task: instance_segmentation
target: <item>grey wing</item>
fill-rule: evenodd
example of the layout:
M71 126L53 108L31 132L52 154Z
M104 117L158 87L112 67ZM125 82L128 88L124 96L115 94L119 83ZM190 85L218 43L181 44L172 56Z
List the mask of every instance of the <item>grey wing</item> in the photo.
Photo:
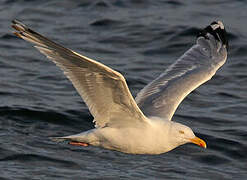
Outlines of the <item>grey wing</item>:
M136 101L138 105L142 111L146 116L155 116L171 120L174 113L178 106L181 102L189 93L202 84L210 79L223 64L226 60L227 56L228 42L226 38L226 32L222 22L218 21L212 23L200 32L197 39L197 43L173 64L162 74L156 79L150 83L145 87L137 94Z
M106 125L114 125L118 126L119 123L127 125L130 123L145 121L145 117L137 105L129 90L125 80L121 74L102 64L63 47L55 43L30 29L23 24L15 20L11 26L17 30L16 35L23 39L35 44L35 46L39 51L45 55L63 70L65 74L70 80L89 108L90 111L94 118L97 127L102 127ZM121 122L123 119L129 122Z

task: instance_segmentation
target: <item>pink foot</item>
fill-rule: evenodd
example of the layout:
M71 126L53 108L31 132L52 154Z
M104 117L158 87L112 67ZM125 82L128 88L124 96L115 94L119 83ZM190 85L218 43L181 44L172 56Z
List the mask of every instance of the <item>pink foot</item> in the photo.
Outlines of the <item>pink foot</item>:
M81 146L85 146L83 147L89 146L89 144L81 142L74 142L73 141L69 142L70 145Z

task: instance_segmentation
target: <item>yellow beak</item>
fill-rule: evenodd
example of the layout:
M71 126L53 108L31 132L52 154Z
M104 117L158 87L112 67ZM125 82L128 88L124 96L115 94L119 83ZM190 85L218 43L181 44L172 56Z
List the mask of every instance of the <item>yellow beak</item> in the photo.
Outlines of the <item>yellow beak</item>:
M196 144L201 147L206 148L207 146L204 140L201 139L197 137L190 139L191 142L195 144Z

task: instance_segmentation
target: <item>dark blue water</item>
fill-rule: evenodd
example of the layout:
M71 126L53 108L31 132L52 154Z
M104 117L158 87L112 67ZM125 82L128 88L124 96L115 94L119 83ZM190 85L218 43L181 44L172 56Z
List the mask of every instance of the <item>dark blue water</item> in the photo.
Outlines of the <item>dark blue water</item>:
M101 1L83 0L79 1L41 0L1 0L0 5L0 132L0 179L143 179L247 179L247 28L246 17L247 1L211 0L195 0L186 2L181 0L119 0ZM53 136L69 135L93 128L92 117L78 94L59 68L49 61L30 45L24 41L13 36L10 29L11 19L19 19L39 32L64 45L87 56L98 60L120 72L126 77L131 92L135 96L139 90L161 73L195 42L195 37L199 30L215 20L222 20L227 28L230 46L228 61L211 80L190 94L179 107L173 119L189 126L195 131L197 135L207 142L209 148L203 149L191 144L184 145L170 152L159 155L131 155L94 147L76 147L65 144L57 144L50 141L48 137Z

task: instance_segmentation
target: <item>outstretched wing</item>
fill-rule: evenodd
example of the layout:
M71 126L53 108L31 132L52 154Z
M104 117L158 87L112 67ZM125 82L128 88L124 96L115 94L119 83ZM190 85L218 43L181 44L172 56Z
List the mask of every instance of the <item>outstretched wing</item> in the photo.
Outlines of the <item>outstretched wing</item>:
M223 64L226 60L227 56L228 42L226 38L226 32L222 22L218 21L212 23L200 32L197 39L197 43L173 64L162 74L156 79L150 83L145 87L137 94L136 101L139 107L146 116L156 116L167 119L171 120L174 113L178 106L181 102L189 93L202 84L210 79Z
M65 48L32 30L23 24L15 20L14 19L12 27L17 30L16 35L21 38L34 44L37 49L55 63L63 70L65 75L70 79L72 83L87 105L92 115L93 115L96 126L101 127L108 125L112 126L121 124L126 125L141 121L145 121L145 117L138 107L128 88L128 87L124 78L121 74L102 64L79 54L69 49ZM124 120L126 122L120 122Z

